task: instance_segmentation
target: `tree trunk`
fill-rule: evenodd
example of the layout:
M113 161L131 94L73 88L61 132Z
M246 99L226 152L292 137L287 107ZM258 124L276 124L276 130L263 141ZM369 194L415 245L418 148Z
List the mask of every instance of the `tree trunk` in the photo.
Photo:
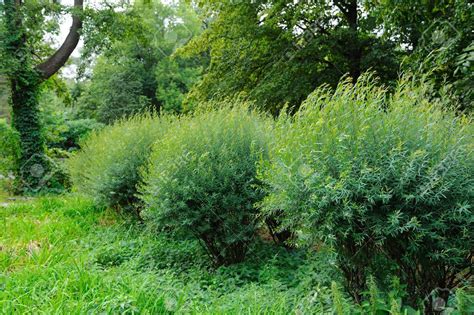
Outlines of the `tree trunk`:
M352 44L349 50L350 71L350 75L355 83L361 74L361 66L362 52L361 45L358 32L358 19L357 0L352 0L348 2L347 11L347 18L352 35Z
M361 74L362 46L358 31L358 7L357 0L334 0L334 4L342 13L348 24L350 33L346 47L348 47L344 54L347 58L349 63L349 73L354 83L355 83Z
M13 127L19 132L20 140L21 157L18 166L18 171L17 192L26 193L33 193L37 192L48 185L50 170L50 166L44 152L44 140L41 132L41 128L39 118L38 97L39 85L38 81L34 79L34 71L30 71L26 70L24 74L17 74L18 76L11 79L12 121Z
M20 142L21 156L17 166L17 173L18 177L16 185L17 192L28 192L39 189L41 179L39 173L47 172L47 165L44 156L44 142L42 138L39 120L38 99L39 81L39 77L31 65L31 59L29 55L26 42L26 31L22 22L22 16L20 10L22 3L20 0L4 0L5 20L5 24L8 36L5 49L10 59L7 75L10 83L12 110L12 125L19 132L20 138Z

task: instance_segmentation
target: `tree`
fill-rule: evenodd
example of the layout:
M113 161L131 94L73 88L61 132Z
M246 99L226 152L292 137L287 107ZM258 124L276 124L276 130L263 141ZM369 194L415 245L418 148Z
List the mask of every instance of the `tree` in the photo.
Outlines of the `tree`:
M183 55L191 55L203 52L210 52L211 62L203 79L192 91L187 100L189 104L212 98L223 98L236 95L253 100L261 107L276 113L286 104L296 108L314 88L322 84L336 85L341 77L348 74L356 81L362 72L372 68L385 83L397 79L400 55L392 41L378 35L378 27L372 14L373 8L365 6L365 2L352 0L315 1L258 0L254 1L224 1L204 0L200 2L203 14L208 22L208 28L183 49Z
M165 5L158 1L151 1L147 3L136 2L125 10L120 18L116 19L116 24L121 31L117 35L112 34L110 45L103 50L94 66L91 78L82 82L84 88L76 103L82 116L96 118L105 123L112 123L118 119L146 111L154 111L181 112L181 104L185 94L197 80L202 70L199 60L184 60L173 55L175 50L201 31L200 27L201 23L192 9L183 2L175 5Z
M53 0L53 3L38 1L27 3L20 0L3 0L2 46L1 48L2 64L1 68L10 82L12 110L12 125L19 132L21 152L18 168L20 180L19 189L24 192L37 191L47 184L47 176L50 166L44 153L45 147L39 118L38 99L41 83L57 73L65 64L79 42L82 25L81 12L83 8L83 0L74 0L74 8L72 12L72 23L69 33L61 46L44 61L38 63L34 60L45 51L50 50L42 42L43 36L46 31L43 27L46 23L48 13L58 16L62 11L62 7Z
M377 23L383 26L385 38L391 38L401 47L405 47L408 57L404 64L412 71L419 71L427 74L438 90L445 90L447 86L459 105L459 110L470 111L474 110L474 93L472 87L474 76L474 34L473 29L474 13L472 1L466 0L435 1L388 0L381 3L374 1L372 5L375 9L374 15L377 19Z
M185 102L190 106L204 100L238 96L255 101L257 105L276 114L285 104L295 108L318 86L325 84L335 87L342 76L349 75L355 81L360 74L368 70L375 72L382 82L393 86L401 71L432 73L431 78L439 90L452 86L452 91L457 101L461 102L462 109L468 110L473 107L474 94L471 89L474 57L472 24L473 18L472 1L464 0L440 1L388 0L321 0L303 1L269 0L240 1L200 0L199 4L208 28L181 51L184 56L207 52L211 55L210 65L206 71L201 82L194 87Z

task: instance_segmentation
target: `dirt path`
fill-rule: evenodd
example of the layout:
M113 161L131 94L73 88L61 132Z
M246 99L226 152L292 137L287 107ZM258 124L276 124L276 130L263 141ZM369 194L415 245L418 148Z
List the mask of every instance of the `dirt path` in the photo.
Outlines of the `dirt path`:
M26 201L34 199L30 197L10 197L2 200L0 200L0 207L7 207L12 204L19 201Z

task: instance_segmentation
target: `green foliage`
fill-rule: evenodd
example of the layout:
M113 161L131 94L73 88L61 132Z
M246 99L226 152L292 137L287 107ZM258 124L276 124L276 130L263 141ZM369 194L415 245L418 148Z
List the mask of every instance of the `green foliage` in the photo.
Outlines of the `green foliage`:
M34 154L30 159L21 158L21 149L20 134L12 128L4 121L4 120L0 120L0 187L11 193L17 193L21 189L26 193L52 193L63 192L69 186L67 176L62 164L62 160L66 157L64 153L59 153L57 149L46 150L46 152ZM25 178L20 178L21 174L29 176L34 173L39 161L47 166L43 169L39 167L37 175L33 176L33 182L26 181ZM24 120L19 119L23 123L28 123L28 119ZM39 182L39 186L35 187L34 182ZM31 141L35 140L34 136ZM48 140L48 132L46 136Z
M44 140L46 145L45 152L35 154L25 162L19 158L19 153L16 163L16 167L9 169L17 179L15 185L11 182L11 190L16 186L17 193L19 188L24 187L24 191L39 194L60 193L70 188L70 184L64 162L69 156L69 152L78 149L80 140L93 130L101 128L101 124L92 119L75 119L73 110L65 106L65 101L56 95L52 89L54 84L61 83L57 78L53 78L42 85L38 100L39 111L38 116L41 127L39 134ZM39 187L36 188L22 178L18 178L18 174L23 174L29 175L34 174L33 178L39 182ZM43 161L47 167L39 167L38 160ZM26 124L31 117L25 120ZM18 120L24 121L21 119L17 116ZM61 91L54 91L58 93Z
M186 61L181 58L171 56L175 49L183 44L200 31L200 22L191 8L183 2L175 5L165 5L157 1L151 1L148 5L144 5L139 2L132 6L126 8L121 17L114 18L118 28L122 30L120 34L110 35L110 46L105 48L94 67L91 79L86 82L82 94L77 101L82 117L93 117L104 123L110 123L118 119L147 111L181 112L181 104L185 94L199 77L201 69L197 61Z
M94 254L92 246L104 241L104 233L95 233L96 229L102 231L109 229L103 222L113 222L118 219L96 207L91 201L73 197L65 199L53 198L42 198L32 202L14 204L2 209L7 233L0 234L0 242L2 246L0 253L0 279L2 286L0 293L0 309L2 313L23 313L27 312L52 313L125 313L145 309L151 313L164 313L163 299L156 287L151 288L154 278L150 273L146 278L138 273L124 270L117 273L103 272L90 261ZM126 237L126 233L122 232L122 237ZM113 236L111 231L106 235Z
M33 201L15 203L1 210L6 233L0 233L0 284L0 311L7 314L31 312L52 314L119 313L162 314L166 313L213 314L333 314L339 306L353 314L369 314L369 305L359 306L349 299L339 283L339 275L334 265L334 255L326 250L317 251L301 249L289 250L269 244L258 244L253 255L243 263L211 270L206 262L206 254L195 240L176 238L164 233L157 234L147 230L140 224L130 222L127 218L95 206L93 201L75 197L40 198ZM455 314L470 314L472 305L472 289L458 290L449 309ZM331 288L331 281L336 281L338 296L334 300ZM386 293L381 289L378 304L386 304ZM416 314L416 311L403 307L398 314ZM396 291L391 286L389 294Z
M267 154L267 140L271 133L269 121L261 115L247 108L235 107L201 112L194 116L181 118L155 146L150 161L150 165L144 173L143 199L148 207L146 217L161 227L168 227L174 230L190 234L201 240L209 254L217 265L228 264L242 261L255 234L257 221L257 212L253 204L262 198L262 192L255 186L259 184L255 178L257 161Z
M322 241L333 246L338 254L338 265L344 274L349 292L358 300L366 285L367 272L371 272L381 281L391 272L400 275L402 283L407 284L408 302L414 306L436 287L454 288L460 280L456 275L471 266L474 235L471 227L473 223L474 173L473 126L470 120L443 109L443 101L429 102L426 96L431 90L425 83L403 78L392 96L387 96L385 89L376 87L371 77L364 77L354 86L347 82L341 83L334 92L326 88L319 89L310 95L294 118L282 116L276 128L278 141L273 144L269 162L264 163L261 179L265 181L268 195L262 206L267 214L279 213L283 226L298 231L302 242Z
M42 131L46 140L46 144L49 149L59 149L67 151L71 151L79 149L81 140L87 136L92 131L101 129L104 125L93 119L76 119L76 113L73 108L66 106L65 101L54 93L49 87L45 87L41 95L39 101L41 112L41 117Z
M158 64L155 70L155 77L157 82L156 97L161 104L162 111L173 113L179 113L186 110L183 106L183 102L186 94L196 82L200 76L202 71L199 61L195 60L191 62L182 60L178 57L175 57L170 60L166 59Z
M50 176L54 171L53 167L45 153L45 139L42 133L40 111L38 102L41 90L40 84L44 81L37 67L40 62L52 54L53 48L43 39L49 35L57 33L59 26L58 21L65 8L55 1L28 1L28 3L9 0L5 0L0 5L0 75L6 77L9 81L12 110L12 125L18 132L20 140L20 157L18 163L17 172L16 190L26 194L37 193L47 190L56 185L55 179Z
M468 314L474 312L474 290L471 285L471 287L463 287L459 288L456 290L454 307L459 313L460 314Z
M205 30L191 41L182 51L183 57L210 53L210 63L201 81L193 87L185 102L189 106L200 101L238 96L253 100L259 107L277 114L287 103L291 107L296 107L317 87L324 83L336 86L340 78L348 73L356 79L364 71L372 69L386 82L396 79L402 50L397 48L389 38L381 37L379 25L375 23L372 13L376 6L366 6L358 1L347 0L335 1L298 1L276 0L232 1L200 0L201 12L208 22Z
M468 111L474 110L474 95L471 88L473 77L474 57L473 48L474 34L471 29L474 18L474 12L470 0L437 1L433 2L402 0L389 0L387 1L369 1L369 5L373 6L375 11L374 18L383 25L385 31L383 36L395 40L400 46L408 48L408 58L402 63L405 68L430 74L429 78L436 85L435 95L437 90L443 90L449 86L455 99L460 103L458 109Z
M72 120L66 120L64 130L61 136L63 145L62 146L63 149L68 149L68 150L80 148L80 143L85 139L86 139L91 132L102 129L105 126L93 119L74 119Z
M335 312L338 315L342 315L346 313L347 312L346 307L346 305L344 301L341 293L337 285L337 283L333 282L332 281L331 289Z
M400 69L416 72L431 73L430 80L441 90L449 86L455 98L460 101L460 110L472 110L474 99L470 87L472 83L472 45L474 38L472 27L474 18L471 0L435 1L390 0L384 1L373 0L303 1L271 0L237 1L198 0L203 17L207 18L206 29L183 49L183 56L205 53L210 53L210 63L199 83L193 87L185 102L189 106L202 100L221 98L238 95L255 101L261 107L273 112L279 112L286 104L295 109L318 86L325 84L335 87L341 78L347 74L356 79L362 73L368 70L375 71L382 81L388 85L395 84Z
M19 156L19 138L17 133L5 120L1 119L0 122L0 169L2 172L9 171L16 169Z
M82 150L73 155L68 162L71 177L75 190L95 198L98 203L111 207L124 207L128 209L132 209L137 206L136 187L140 180L139 168L146 162L150 152L152 144L166 132L171 119L167 117L159 118L153 115L146 115L142 116L136 116L129 119L119 121L115 125L109 126L98 132L92 133L82 145Z
M20 155L19 137L16 131L4 120L0 119L0 190L12 191L12 187L13 183L14 175L18 167L18 163Z
M143 64L138 61L123 62L116 65L112 63L104 58L100 58L94 70L94 75L92 80L81 97L78 101L83 117L94 117L104 123L111 123L120 118L133 116L135 114L142 113L152 109L151 98L152 91L148 91L149 96L145 95L145 80L152 80L152 85L156 84Z
M52 34L58 34L59 30L59 18L66 9L57 2L43 1L44 0L23 2L17 7L14 1L7 0L0 3L0 12L2 13L0 17L0 72L2 75L13 76L19 71L33 66L37 61L35 58L44 58L52 53L53 49L48 42L44 41L45 36ZM14 45L17 49L15 55L10 52ZM22 47L16 45L19 41L23 41L26 39ZM35 56L30 52L35 51Z

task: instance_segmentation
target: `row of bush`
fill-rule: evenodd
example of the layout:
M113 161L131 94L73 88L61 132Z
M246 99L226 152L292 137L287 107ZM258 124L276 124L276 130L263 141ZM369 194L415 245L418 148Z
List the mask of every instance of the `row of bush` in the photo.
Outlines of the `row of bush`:
M71 175L75 188L80 192L94 197L98 203L132 212L163 229L191 233L201 241L217 265L227 264L242 261L257 228L257 210L254 204L262 200L263 192L256 177L258 161L268 155L268 145L272 128L271 119L240 105L221 109L199 112L192 116L181 117L144 115L121 121L91 136L80 153L71 158L69 162Z
M72 179L77 190L95 197L97 201L108 206L132 210L158 229L196 236L217 266L242 261L260 229L266 225L276 240L284 241L289 246L328 246L337 253L339 267L345 277L347 289L358 303L371 276L384 285L395 275L406 285L406 303L416 305L435 288L451 289L462 286L472 277L474 246L473 214L474 182L474 132L470 119L442 109L442 99L429 102L425 99L426 86L407 79L402 80L394 93L389 95L367 75L354 85L348 82L341 83L335 91L322 88L312 93L293 117L283 114L276 120L238 104L216 106L196 112L192 116L174 117L149 115L122 121L92 136L69 162Z

